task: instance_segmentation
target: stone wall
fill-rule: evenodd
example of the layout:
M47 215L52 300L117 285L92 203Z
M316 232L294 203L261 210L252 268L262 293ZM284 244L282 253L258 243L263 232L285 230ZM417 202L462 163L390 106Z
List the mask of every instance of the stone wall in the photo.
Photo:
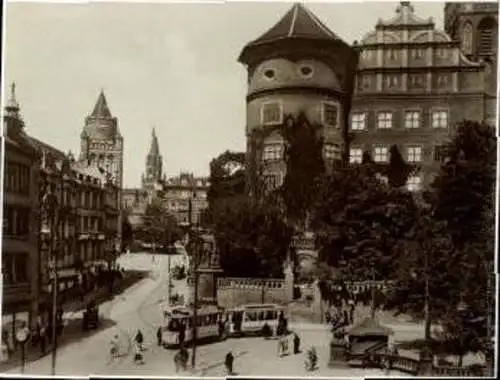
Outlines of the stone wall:
M219 278L217 285L217 295L218 305L226 308L230 308L245 304L260 303L270 303L285 304L291 301L289 295L285 280L281 279L261 279L239 278Z

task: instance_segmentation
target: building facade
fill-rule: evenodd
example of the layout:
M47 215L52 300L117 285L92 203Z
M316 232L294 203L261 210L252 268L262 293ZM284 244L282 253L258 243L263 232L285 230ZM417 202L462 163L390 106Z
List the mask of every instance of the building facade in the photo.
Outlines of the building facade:
M2 320L3 326L10 321L12 325L7 330L11 337L15 337L16 316L20 313L24 314L22 320L33 322L38 312L39 280L39 273L38 268L39 258L37 226L39 206L38 199L38 157L35 149L25 131L25 126L20 113L20 108L16 98L14 83L4 109L4 127L5 155L4 178L2 236L1 248L2 256Z
M185 226L191 224L198 225L202 223L202 214L204 210L208 208L208 204L207 195L209 187L209 180L205 177L196 177L190 173L181 173L179 176L170 178L162 184L162 200L166 210L174 216L179 224Z
M123 207L127 212L128 219L133 229L137 229L142 222L142 217L146 211L147 205L151 203L153 199L161 199L166 211L173 215L180 225L189 225L189 205L191 202L191 210L192 222L196 224L200 223L202 213L208 206L207 196L209 185L207 177L196 177L190 173L182 173L176 177L166 178L163 169L163 157L160 152L158 138L153 128L150 148L146 158L145 171L141 177L142 188L134 188L124 189L122 193L122 203Z
M111 179L115 186L121 189L123 188L123 162L124 142L118 126L118 119L112 115L103 91L101 91L97 101L91 114L86 117L83 129L80 136L81 142L81 149L79 161L85 161L89 164L95 165L111 175ZM122 225L120 212L116 245L116 249L120 249L121 245L121 231Z
M286 172L285 155L285 143L283 133L287 114L295 118L302 112L310 123L322 125L321 136L324 142L323 153L326 164L340 158L344 139L343 133L348 112L349 96L356 56L352 48L339 38L302 4L295 4L274 26L261 36L244 47L238 61L247 67L248 77L246 124L247 151L249 155L250 165L258 168L259 175L263 176L266 190L271 190L281 186ZM254 145L253 137L256 131L271 130L273 126L280 126L265 136L262 146Z
M431 181L443 158L443 146L453 134L456 124L464 119L479 121L495 120L495 107L491 107L491 95L487 89L492 79L484 61L472 60L472 55L466 55L462 50L463 44L458 40L454 40L443 31L437 30L432 19L422 19L415 14L413 6L408 2L401 2L391 20L379 20L374 30L365 36L359 46L360 56L350 119L350 163L361 162L363 153L368 151L375 162L388 162L390 147L396 145L407 162L419 165L420 171L409 178L407 186L410 190L418 190Z

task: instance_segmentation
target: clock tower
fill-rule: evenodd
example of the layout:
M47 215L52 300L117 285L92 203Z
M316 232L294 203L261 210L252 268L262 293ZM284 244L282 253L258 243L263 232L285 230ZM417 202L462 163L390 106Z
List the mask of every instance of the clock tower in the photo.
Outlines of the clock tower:
M81 151L80 160L97 165L111 174L114 184L121 189L123 188L123 138L119 131L117 118L112 116L103 91L101 90L96 104L91 114L85 118L85 124L81 136Z

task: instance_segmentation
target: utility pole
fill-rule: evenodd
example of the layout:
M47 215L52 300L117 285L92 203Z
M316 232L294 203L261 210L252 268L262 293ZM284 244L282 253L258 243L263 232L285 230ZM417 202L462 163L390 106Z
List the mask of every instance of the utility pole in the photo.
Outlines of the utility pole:
M192 199L195 195L194 187L193 187L191 196L188 203L188 212L189 228L188 232L190 249L192 249L192 255L191 262L193 265L194 285L193 306L193 326L192 347L191 364L192 368L196 368L196 359L197 337L197 319L198 297L198 268L199 250L199 246L198 241L194 242L193 225L193 220Z
M376 310L375 300L376 296L375 289L375 268L372 264L371 271L372 282L371 287L371 318L373 319L375 318Z

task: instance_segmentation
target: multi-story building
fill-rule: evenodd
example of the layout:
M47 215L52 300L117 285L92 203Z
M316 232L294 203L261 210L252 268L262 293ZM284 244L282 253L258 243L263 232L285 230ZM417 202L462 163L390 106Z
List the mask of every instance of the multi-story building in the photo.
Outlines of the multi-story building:
M57 271L59 300L62 306L66 300L78 293L93 288L99 268L111 265L115 257L120 225L119 218L121 192L111 174L94 162L85 160L76 162L71 153L67 154L25 133L13 87L11 97L5 107L6 174L5 179L4 214L2 248L3 292L3 310L7 313L14 313L28 309L32 323L37 315L47 318L51 300L49 296L52 290L54 267Z
M85 118L85 124L81 133L81 149L79 161L86 161L91 164L95 164L100 168L111 174L111 180L118 188L123 189L123 160L124 142L118 126L118 119L112 115L103 91L101 91L92 113ZM116 244L116 249L121 248L121 212L120 212L118 228L118 236Z
M196 177L190 173L181 173L179 176L170 178L162 184L162 200L166 208L177 220L180 225L188 226L190 222L196 225L202 223L201 217L204 210L208 208L207 194L209 187L209 180L205 177ZM191 217L190 214L190 203L191 205Z
M26 314L22 319L34 321L38 311L38 306L37 302L39 293L38 280L39 275L38 268L39 259L38 254L38 236L37 232L38 208L38 171L37 166L38 158L37 153L24 130L25 125L20 114L20 108L16 99L15 88L13 83L10 95L5 105L4 114L4 129L5 153L3 205L2 238L1 246L2 258L2 323L13 321L11 334L15 336L16 315L20 313Z
M177 177L172 177L167 180L163 170L163 158L160 152L158 139L155 131L153 128L151 143L146 159L145 171L141 178L142 188L134 188L124 189L122 193L122 201L123 208L127 210L128 217L133 229L137 229L140 225L147 206L153 199L157 198L161 199L166 211L172 214L181 226L189 224L189 203L191 203L192 221L195 224L200 222L202 211L208 207L207 194L209 185L206 177L196 177L192 174L188 173L182 173Z
M62 302L79 292L91 290L93 286L94 275L99 267L110 267L116 256L120 190L111 180L110 176L95 163L89 163L85 161L76 162L71 154L65 154L61 151L32 137L31 142L36 146L42 157L39 177L41 214L40 232L41 236L40 247L40 286L43 290L45 297L41 296L41 304L50 303L50 295L53 279L50 268L50 262L54 263L57 270L58 288Z
M248 73L248 80L246 122L247 149L249 160L249 167L255 167L264 180L264 188L269 191L282 185L286 170L284 155L285 144L283 132L287 115L296 117L302 112L310 123L322 125L321 136L324 142L323 155L327 164L331 163L340 157L344 139L343 133L346 122L356 60L356 52L329 29L313 14L301 4L295 4L274 26L261 36L245 46L238 59L246 66ZM259 132L264 133L263 140L256 143L254 136ZM250 193L255 185L250 185Z
M437 29L432 19L422 19L415 14L413 6L408 2L401 2L391 20L379 20L374 31L368 33L359 44L360 56L350 122L350 162L361 162L363 152L369 152L375 162L388 162L391 145L396 145L407 162L417 164L421 170L408 179L408 189L417 190L429 183L438 168L443 155L442 145L449 140L457 123L464 119L480 121L494 120L495 108L491 106L488 82L493 80L488 73L487 66L483 61L474 61L461 50L461 42L450 38L445 32Z

